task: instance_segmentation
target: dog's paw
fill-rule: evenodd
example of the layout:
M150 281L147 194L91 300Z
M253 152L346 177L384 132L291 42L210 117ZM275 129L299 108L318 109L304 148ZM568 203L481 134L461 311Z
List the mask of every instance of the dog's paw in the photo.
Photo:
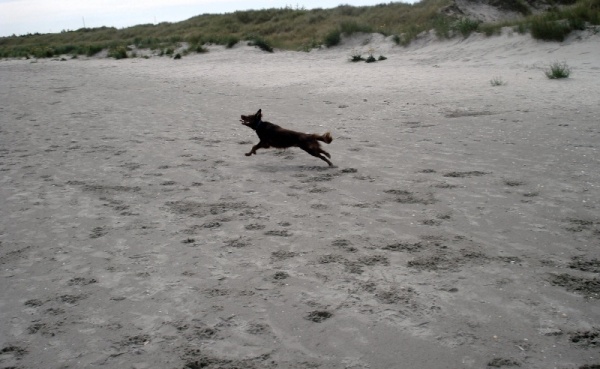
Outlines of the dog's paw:
M245 156L251 156L252 155L251 151L250 153L245 153Z

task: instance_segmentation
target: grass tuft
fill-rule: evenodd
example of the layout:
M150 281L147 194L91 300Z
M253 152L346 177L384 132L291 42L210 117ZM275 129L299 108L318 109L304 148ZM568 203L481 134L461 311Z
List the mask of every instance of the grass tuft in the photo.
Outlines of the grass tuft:
M568 78L570 75L571 71L570 67L565 63L567 62L555 62L551 64L550 64L548 69L545 71L545 75L550 79L559 79Z
M507 84L502 78L503 77L495 77L490 80L490 84L495 87L498 86L503 86Z
M366 60L363 58L361 53L354 51L353 52L350 57L350 61L353 62L358 62Z

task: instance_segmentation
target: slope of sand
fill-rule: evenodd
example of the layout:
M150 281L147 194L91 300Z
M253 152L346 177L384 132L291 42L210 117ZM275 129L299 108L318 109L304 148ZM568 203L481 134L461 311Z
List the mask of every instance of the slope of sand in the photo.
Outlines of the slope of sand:
M251 47L214 48L207 54L170 59L0 61L0 267L0 368L483 368L487 367L572 368L599 365L600 181L600 35L581 34L562 44L541 42L507 32L499 37L435 42L425 38L405 50L376 35L350 40L339 48L302 53L288 52L264 53ZM335 139L328 147L335 169L297 149L261 151L251 158L243 156L257 140L255 133L238 123L240 114L251 114L261 107L266 120L297 130L322 133L330 129ZM542 71L553 61L566 61L573 73L567 80L548 80ZM373 64L348 62L351 53L371 49L389 59ZM506 85L493 87L492 78L500 78Z

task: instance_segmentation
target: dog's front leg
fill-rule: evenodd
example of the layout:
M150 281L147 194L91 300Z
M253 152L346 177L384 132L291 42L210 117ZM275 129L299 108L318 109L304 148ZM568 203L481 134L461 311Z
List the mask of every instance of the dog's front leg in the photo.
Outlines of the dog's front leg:
M258 149L265 146L264 145L261 140L261 142L260 142L252 147L251 151L245 154L246 156L250 156L254 154L256 154L257 149Z

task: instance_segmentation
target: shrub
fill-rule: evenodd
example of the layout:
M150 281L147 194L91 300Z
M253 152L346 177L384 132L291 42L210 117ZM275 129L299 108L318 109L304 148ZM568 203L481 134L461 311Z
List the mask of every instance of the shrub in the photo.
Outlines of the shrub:
M548 41L556 41L560 42L564 41L564 39L571 31L570 27L563 22L559 21L555 21L542 18L538 18L533 21L530 26L531 34L533 38Z
M260 48L261 50L266 51L271 53L274 51L272 47L263 39L259 37L254 37L249 43L250 46L256 46Z
M195 45L189 49L191 49L191 51L198 53L205 53L209 51L208 49L201 45Z
M177 53L174 57L173 59L176 60L178 60L182 58L181 54L179 53Z
M103 50L103 47L98 45L90 45L86 47L86 50L85 55L89 57L95 55Z
M346 35L351 35L355 33L371 33L373 30L371 26L360 24L358 22L354 21L345 21L340 24L340 32Z
M227 48L231 48L236 45L239 41L239 40L237 37L231 36L227 38L225 43L226 47Z
M411 42L411 41L415 39L421 31L417 26L411 25L406 32L402 33L401 36L398 36L398 41L394 40L395 41L400 45L407 47Z
M371 54L370 54L365 61L367 63L371 63L376 62L376 58Z
M387 57L386 57L382 55L380 55L378 59L378 61L382 61L387 60Z
M550 79L557 79L568 78L570 75L571 71L570 67L565 63L567 62L555 62L551 64L550 64L549 68L545 72L546 76Z
M55 54L53 49L49 47L41 47L43 48L38 48L34 49L32 53L35 58L50 58L54 56Z
M449 18L445 16L439 15L441 16L436 17L433 22L433 28L435 31L437 37L441 39L448 38L450 38L451 24Z
M527 33L528 30L526 24L522 22L520 22L516 27L515 31L520 34L522 35Z
M366 60L362 57L361 53L354 51L352 55L351 53L350 60L352 62L357 62Z
M117 59L117 60L126 58L128 57L127 53L127 49L123 46L115 46L110 48L108 52L108 56Z
M531 14L531 10L526 3L522 0L500 0L502 1L497 1L498 5L502 8L506 10L518 12L522 14L523 15L529 15Z
M341 31L338 29L336 29L331 31L325 36L324 41L324 42L327 47L331 47L335 46L339 44L341 40Z
M489 37L495 35L500 35L502 27L496 24L479 24L478 29L479 30L487 36Z
M466 38L473 32L477 30L479 26L479 22L478 21L467 18L463 18L454 23L452 28L462 34L463 37Z
M313 49L322 47L321 46L321 44L314 38L313 37L310 41L304 44L300 47L300 50L303 51L308 52L312 50Z
M579 18L570 18L568 19L569 27L572 30L585 30L586 26L586 22L583 19Z

